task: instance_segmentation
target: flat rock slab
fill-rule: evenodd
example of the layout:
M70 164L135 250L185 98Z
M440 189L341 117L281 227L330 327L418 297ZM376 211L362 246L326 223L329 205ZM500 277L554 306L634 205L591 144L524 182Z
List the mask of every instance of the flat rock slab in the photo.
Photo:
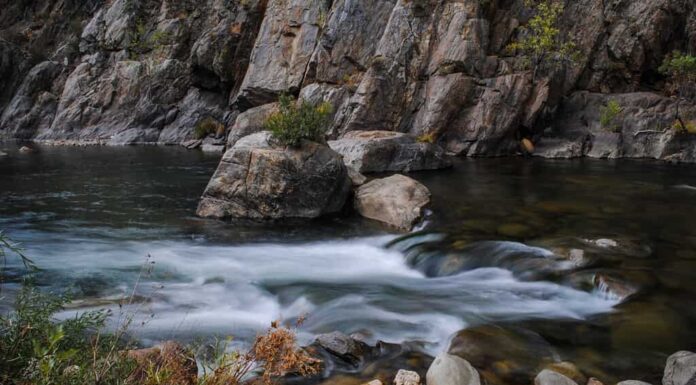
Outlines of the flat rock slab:
M432 143L419 142L411 136L402 133L390 131L353 131L345 134L341 139L329 142L329 146L337 152L342 155L346 164L361 173L378 172L404 172L420 170L430 170L450 167L451 163L442 148Z
M382 222L401 229L410 230L416 221L422 217L424 207L430 202L430 192L425 186L411 178L398 174L385 178L373 180L359 187L356 192L354 204L356 209L362 216Z
M219 218L242 218L263 219L286 218L311 218L340 211L347 200L351 187L351 182L347 169L339 155L325 145L304 140L299 147L279 147L272 144L270 133L264 131L243 138L225 153L215 173L211 179L198 206L197 215L204 217Z

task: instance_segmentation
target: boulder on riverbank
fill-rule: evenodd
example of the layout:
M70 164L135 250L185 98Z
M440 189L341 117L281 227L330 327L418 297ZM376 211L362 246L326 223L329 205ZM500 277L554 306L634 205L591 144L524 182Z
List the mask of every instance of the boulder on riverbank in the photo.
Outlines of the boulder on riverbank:
M436 357L427 372L426 377L426 383L429 385L480 385L480 378L478 373L469 362L457 356L443 353Z
M298 148L273 146L271 134L265 131L242 138L226 152L203 194L197 210L197 216L213 218L244 218L267 219L293 217L300 218L312 218L340 211L343 207L350 192L351 184L347 169L339 155L325 145L304 140Z
M696 353L688 351L680 351L671 355L667 360L667 361L662 382L663 385L691 385L696 384Z
M346 165L353 167L357 171L362 173L377 172L404 172L420 170L429 170L445 168L451 166L451 163L445 154L444 150L435 144L417 141L414 137L399 132L387 131L354 131L346 133L341 139L329 142L329 146L343 156Z
M425 186L409 177L397 174L386 178L372 180L356 189L354 205L356 209L362 216L382 222L401 229L410 230L414 224L423 214L423 209L430 201L430 192Z

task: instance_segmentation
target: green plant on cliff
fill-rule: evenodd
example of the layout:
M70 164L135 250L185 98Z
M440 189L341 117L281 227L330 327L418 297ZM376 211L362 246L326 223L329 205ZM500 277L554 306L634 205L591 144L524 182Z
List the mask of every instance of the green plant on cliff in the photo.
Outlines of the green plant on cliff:
M564 3L558 0L525 0L525 5L531 8L534 15L525 26L521 27L520 38L508 45L507 50L512 53L517 53L523 57L523 63L525 67L533 70L533 79L536 79L540 72L551 69L563 63L575 63L579 57L579 52L574 42L565 40L561 32L559 19L564 10Z
M202 139L211 134L220 135L224 133L225 128L223 124L218 121L214 118L210 117L205 117L197 123L194 129L194 137L197 139Z
M680 112L680 105L682 100L696 97L696 56L685 54L679 51L675 51L667 55L659 69L661 73L669 78L669 90L676 96L675 117L676 121L675 128L678 132L688 132L689 123L685 122Z
M611 100L605 105L600 108L600 123L603 128L610 131L615 132L621 128L618 121L623 112L623 109L619 103L615 100Z
M264 126L280 144L288 146L298 146L303 139L320 142L324 142L324 136L330 122L329 120L332 110L331 103L325 102L316 105L303 100L299 104L291 97L287 95L281 95L279 98L279 111L271 115L266 121Z

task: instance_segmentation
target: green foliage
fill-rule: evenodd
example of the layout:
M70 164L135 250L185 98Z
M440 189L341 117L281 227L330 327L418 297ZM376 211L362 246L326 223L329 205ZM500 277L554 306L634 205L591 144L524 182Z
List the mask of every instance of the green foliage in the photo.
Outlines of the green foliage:
M9 254L13 254L20 258L25 268L32 270L37 270L36 266L32 260L27 257L24 253L23 248L18 244L9 239L4 232L0 230L0 283L2 279L2 270L6 264L6 260Z
M662 64L659 68L660 73L670 78L670 83L672 90L680 94L680 96L685 97L689 88L693 88L696 83L696 56L688 55L679 51L675 51L666 56Z
M507 46L507 50L521 54L524 58L525 66L534 70L535 79L538 71L552 68L563 63L573 63L579 60L579 51L574 43L564 41L559 26L559 17L563 14L564 4L558 0L525 0L525 4L533 10L534 15L526 26L521 27L521 38Z
M89 312L61 321L52 318L55 313L62 310L67 298L42 293L36 288L25 286L16 298L14 310L7 315L0 316L0 384L67 385L90 384L125 384L134 365L117 351L126 347L116 336L101 335L108 313L104 311Z
M696 134L696 122L692 121L683 122L678 120L673 123L672 129L676 132L682 134L688 134L692 135Z
M436 133L432 132L430 133L425 133L421 135L416 138L416 141L420 143L435 143L437 139L437 137Z
M332 106L326 102L316 105L303 101L298 105L292 97L285 95L281 95L279 99L279 112L271 115L266 121L264 125L265 129L269 130L277 141L283 145L292 146L298 146L303 139L320 142L324 142L324 137L332 110Z
M196 139L202 139L211 134L217 134L224 133L224 125L218 121L214 118L210 117L206 117L197 123L194 129L194 135Z
M683 81L696 82L696 56L686 55L679 51L675 51L667 56L658 70L664 75L669 76L678 81Z
M623 111L623 109L619 103L615 100L610 100L606 105L600 108L600 123L603 128L611 131L616 132L620 127L617 121L621 115Z

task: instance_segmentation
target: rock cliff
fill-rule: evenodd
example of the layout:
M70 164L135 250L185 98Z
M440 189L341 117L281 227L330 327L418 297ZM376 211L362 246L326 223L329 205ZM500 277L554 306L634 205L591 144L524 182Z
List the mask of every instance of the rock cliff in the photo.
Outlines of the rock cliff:
M645 157L696 162L695 136L673 132L676 102L667 96L664 79L657 70L666 54L675 49L696 53L696 3L692 0L567 0L561 20L562 33L572 39L580 50L580 61L536 78L519 67L517 58L506 53L505 47L517 37L530 16L522 0L53 0L36 1L0 0L0 138L12 138L124 144L139 143L179 144L194 137L200 122L215 120L237 139L236 127L250 133L249 119L268 109L280 93L290 93L314 101L331 101L335 110L329 137L337 140L350 131L367 130L397 131L434 140L448 152L464 156L497 156L518 153L522 137L534 141L538 155L552 157ZM599 124L599 109L611 99L623 104L619 123L609 131ZM681 114L688 120L696 119L696 102L681 103Z

